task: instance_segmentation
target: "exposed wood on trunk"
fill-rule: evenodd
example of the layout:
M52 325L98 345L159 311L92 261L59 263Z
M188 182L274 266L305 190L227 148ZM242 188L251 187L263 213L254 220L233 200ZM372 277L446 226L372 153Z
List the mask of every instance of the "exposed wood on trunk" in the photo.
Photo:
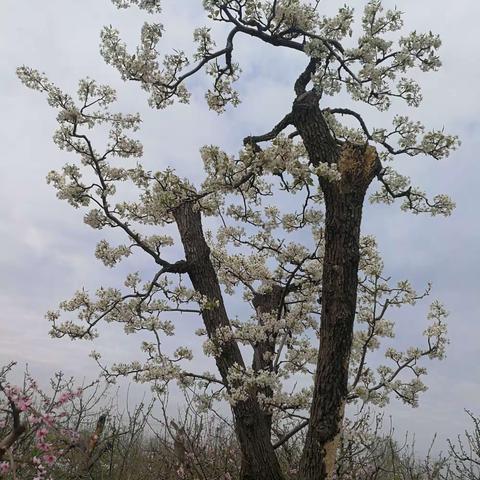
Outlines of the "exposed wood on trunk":
M337 433L331 441L327 442L324 448L325 450L325 464L326 476L327 480L329 480L332 478L335 471L337 453L340 442L343 420L346 402L344 401L341 406L340 410L340 414L338 416L339 422L337 426Z
M206 242L202 227L201 215L192 203L186 202L175 208L174 215L185 252L188 274L195 291L203 295L216 304L216 307L202 310L202 316L209 338L214 340L218 328L231 328L225 307L218 278L210 258L210 250ZM242 480L283 480L281 470L270 439L270 423L266 415L260 407L256 398L250 398L244 401L236 402L232 407L234 417L236 432L242 452ZM223 381L229 389L228 373L231 368L246 368L238 345L235 339L222 344L215 359L219 371Z
M95 455L95 451L97 448L100 438L104 431L107 417L105 414L101 414L97 422L95 430L91 435L87 442L85 453L85 471L89 472L97 461L98 461L101 455L101 451Z

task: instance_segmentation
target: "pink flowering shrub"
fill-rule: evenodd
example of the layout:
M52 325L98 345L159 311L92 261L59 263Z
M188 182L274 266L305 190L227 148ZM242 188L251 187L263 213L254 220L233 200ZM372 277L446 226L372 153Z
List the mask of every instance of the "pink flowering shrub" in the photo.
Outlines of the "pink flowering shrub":
M29 374L25 374L22 386L12 385L6 378L13 365L13 363L0 371L0 479L30 478L37 480L48 480L52 478L51 473L58 463L64 463L66 455L73 449L79 448L79 436L78 427L81 422L72 422L74 413L79 411L74 403L83 396L83 388L74 388L72 380L65 380L60 372L51 381L51 392L46 393Z

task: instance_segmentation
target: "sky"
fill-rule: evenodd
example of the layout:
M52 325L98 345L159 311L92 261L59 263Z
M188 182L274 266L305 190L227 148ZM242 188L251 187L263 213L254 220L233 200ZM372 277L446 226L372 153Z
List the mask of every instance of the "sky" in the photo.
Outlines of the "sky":
M104 25L114 25L133 49L146 16L134 9L117 11L108 0L0 0L0 239L0 365L16 359L22 369L26 363L34 375L45 379L59 368L78 378L95 376L95 364L87 357L93 346L89 343L50 339L44 314L82 286L93 290L100 285L118 285L128 270L146 265L126 264L118 269L108 269L93 258L94 247L103 234L82 224L83 213L56 199L54 190L44 182L47 173L73 158L57 150L51 139L56 123L54 114L40 94L27 90L16 77L15 68L24 64L45 72L60 88L74 93L78 80L87 76L116 87L119 93L118 110L142 113L143 124L140 136L145 148L145 164L158 170L170 165L191 178L201 178L200 146L215 143L233 154L239 150L243 136L267 132L290 108L293 97L292 84L304 65L303 57L245 40L236 50L243 72L240 84L242 104L220 116L207 110L203 95L206 83L200 78L191 85L192 99L190 106L178 105L159 112L148 108L145 94L135 85L123 83L114 69L105 65L98 51L99 33ZM407 158L398 163L401 171L412 176L414 183L432 194L448 193L458 205L451 218L416 216L400 211L399 206L368 206L364 216L363 233L376 235L385 264L385 271L395 279L408 278L420 290L430 280L433 284L432 298L439 298L450 310L447 359L428 364L427 390L416 410L393 401L385 412L392 417L399 434L408 430L416 435L417 445L426 445L436 432L441 446L469 426L464 408L480 414L480 333L478 296L480 292L480 226L476 194L480 168L477 156L480 148L480 63L478 59L478 23L480 4L477 0L461 0L454 5L448 0L387 0L383 4L404 10L406 29L440 33L443 43L440 53L443 63L441 71L420 76L424 101L414 116L431 128L442 128L461 137L462 147L449 158L440 162L421 158ZM204 23L200 0L165 0L161 22L166 26L165 51L190 46L193 28ZM398 344L419 343L428 302L398 313ZM93 347L112 360L135 358L137 341L107 329ZM334 12L337 1L322 0L325 13ZM348 1L360 10L365 0ZM338 106L347 106L348 98L340 97ZM371 113L367 120L378 120L378 115ZM180 331L193 328L188 322ZM404 106L391 113L404 113Z

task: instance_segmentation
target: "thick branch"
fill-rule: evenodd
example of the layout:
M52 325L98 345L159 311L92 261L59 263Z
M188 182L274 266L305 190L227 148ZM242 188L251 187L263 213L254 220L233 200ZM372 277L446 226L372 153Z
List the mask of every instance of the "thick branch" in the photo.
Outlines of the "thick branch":
M321 162L332 163L336 163L339 154L339 150L335 140L332 135L319 107L319 96L312 90L298 96L294 102L292 111L293 123L300 135L307 151L311 164L318 166Z
M292 123L293 119L291 113L289 113L269 132L263 135L257 136L249 136L244 138L243 143L246 146L251 144L255 152L261 151L261 149L258 145L259 142L264 142L272 140L275 138Z
M202 315L209 338L215 341L217 329L222 328L231 329L217 275L210 258L210 249L207 244L203 232L200 212L194 208L193 203L186 202L174 209L173 214L179 230L188 265L188 274L195 290L202 295L206 297L213 307L202 310ZM220 352L215 359L223 382L228 386L228 371L235 365L241 368L245 366L238 344L233 340L219 344Z
M254 295L253 302L257 315L259 325L264 326L262 315L276 313L281 309L285 295L284 288L279 285L274 285L269 292L263 294L257 293ZM253 367L256 372L265 369L273 370L273 357L275 353L276 337L271 331L265 331L267 340L257 342L254 346L254 350Z
M307 426L309 422L310 421L306 420L300 423L276 442L273 444L273 448L276 449L278 448L288 441L288 440Z
M312 57L309 63L304 71L298 78L295 83L294 88L296 95L298 96L306 92L306 87L311 80L312 74L315 72L318 60Z

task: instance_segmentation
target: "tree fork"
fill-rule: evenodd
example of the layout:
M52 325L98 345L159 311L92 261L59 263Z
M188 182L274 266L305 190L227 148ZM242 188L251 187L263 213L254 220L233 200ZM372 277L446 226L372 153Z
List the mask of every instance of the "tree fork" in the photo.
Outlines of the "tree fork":
M209 338L215 339L216 331L219 327L231 327L225 307L218 278L210 258L210 250L205 240L203 232L200 211L196 210L192 202L185 202L174 209L174 216L177 224L184 249L188 268L188 274L194 288L197 292L216 302L215 307L202 310L202 316ZM271 442L270 431L270 423L255 397L236 402L232 407L235 424L235 428L242 454L242 480L283 480L280 466ZM215 360L223 381L229 389L228 374L230 368L245 368L244 362L236 340L232 340L222 344L219 353L215 355Z

